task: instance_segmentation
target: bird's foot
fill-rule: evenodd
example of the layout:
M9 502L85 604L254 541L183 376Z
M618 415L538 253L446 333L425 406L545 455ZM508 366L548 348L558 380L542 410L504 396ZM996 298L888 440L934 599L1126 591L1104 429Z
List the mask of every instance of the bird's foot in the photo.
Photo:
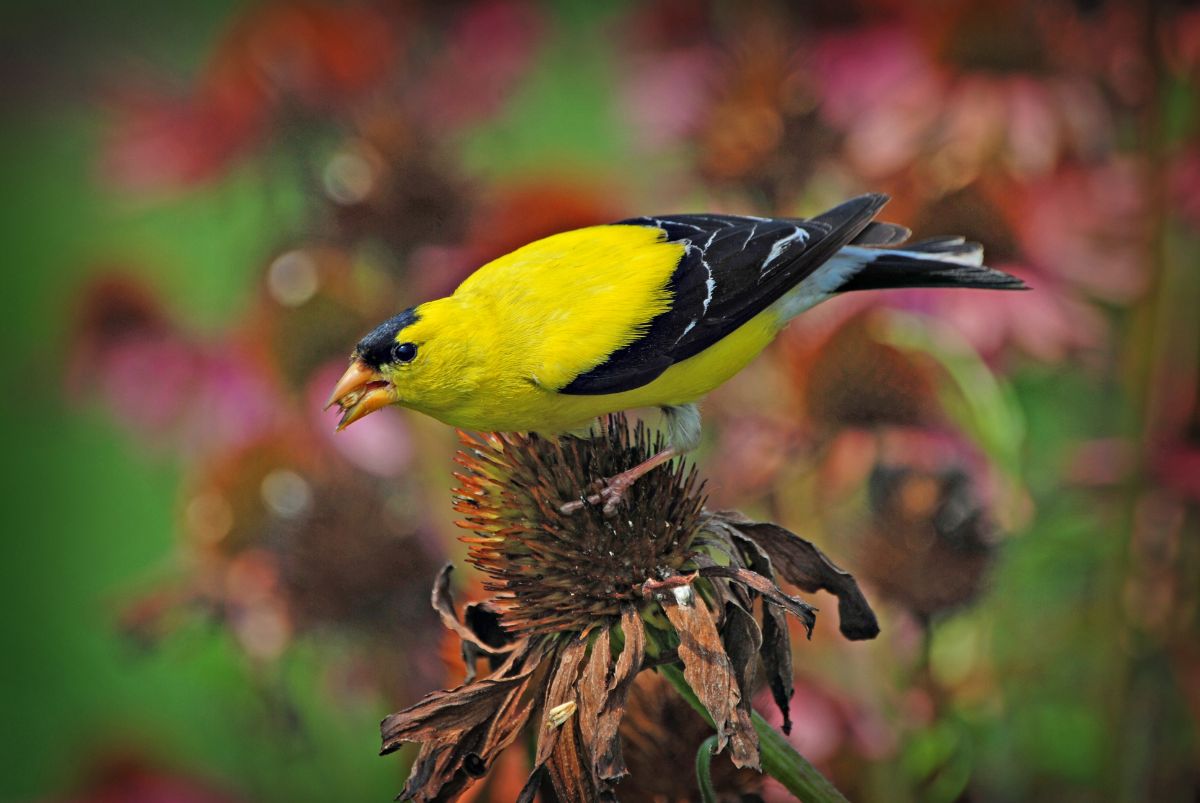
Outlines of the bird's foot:
M592 492L583 498L566 503L560 506L560 511L566 515L571 515L580 511L587 505L602 507L602 513L607 519L615 516L624 494L633 483L637 480L637 476L632 476L627 472L593 484Z
M668 448L628 470L593 484L589 494L578 500L566 503L560 506L560 511L566 515L577 513L587 505L601 506L603 515L607 518L614 517L625 493L639 478L658 466L668 461L678 453L672 448Z

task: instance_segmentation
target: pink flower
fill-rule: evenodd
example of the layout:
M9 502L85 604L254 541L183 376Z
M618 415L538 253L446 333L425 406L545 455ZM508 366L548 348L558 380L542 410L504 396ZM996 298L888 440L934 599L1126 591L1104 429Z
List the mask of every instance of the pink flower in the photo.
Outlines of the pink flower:
M1009 207L1010 224L1016 231L1029 260L1043 270L1058 275L1099 298L1116 303L1129 303L1143 292L1149 277L1149 246L1148 209L1143 165L1132 159L1120 159L1092 168L1065 168L1019 187L1020 199Z
M118 421L141 439L157 446L170 446L188 453L208 453L245 442L280 425L278 391L267 377L272 376L254 357L231 342L207 344L193 338L170 321L161 302L136 279L112 276L96 279L86 290L69 349L66 389L72 399L100 397Z
M788 738L797 751L818 766L828 768L840 759L880 760L896 750L896 736L878 713L869 710L842 694L822 686L810 678L798 675L795 679L795 692L789 707L792 730ZM782 726L782 717L771 701L769 693L764 692L754 705L774 728ZM763 798L771 803L794 800L775 780L766 779Z
M418 104L431 121L443 127L459 126L490 116L498 110L529 66L540 38L542 23L537 7L519 0L480 0L464 8L448 33L443 48L430 66L422 82Z
M632 56L622 80L620 104L634 131L634 145L639 149L656 150L681 141L696 128L708 99L714 76L719 67L714 49L704 46Z
M811 60L812 82L821 100L821 114L830 125L846 132L845 154L865 176L882 176L897 171L910 163L923 146L938 116L945 91L946 80L920 49L919 43L902 28L887 26L824 34L817 42Z
M115 120L101 159L102 176L121 188L141 191L183 189L215 178L266 140L285 106L317 111L336 107L373 86L388 74L399 48L389 19L366 4L341 6L282 1L259 6L235 19L192 89L178 96L161 90L118 93L113 110Z
M1033 288L1027 292L998 293L978 290L908 291L907 298L897 298L888 302L900 306L908 303L921 304L934 318L947 324L965 338L980 355L994 361L1008 349L1015 349L1037 360L1051 364L1058 363L1075 353L1098 349L1107 339L1107 321L1098 310L1076 298L1050 277L1039 276L1025 268L1006 264L993 266L1024 279Z
M845 134L845 156L862 175L876 180L916 167L924 184L944 193L969 184L987 167L1020 176L1037 175L1051 170L1065 154L1091 155L1108 146L1113 125L1100 92L1089 82L1064 72L1045 79L1028 73L956 72L937 62L912 27L894 25L823 34L816 44L811 62L812 80L820 95L822 118Z

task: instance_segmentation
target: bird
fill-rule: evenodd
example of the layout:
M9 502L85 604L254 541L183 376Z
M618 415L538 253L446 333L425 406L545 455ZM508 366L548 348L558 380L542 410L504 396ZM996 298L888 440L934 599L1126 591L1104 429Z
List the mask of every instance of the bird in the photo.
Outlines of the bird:
M820 303L842 293L900 288L1028 289L1019 278L984 266L982 246L957 235L908 242L911 232L905 226L873 220L889 197L877 192L856 197L812 218L775 218L722 214L686 214L635 218L558 233L527 244L476 269L451 295L408 308L379 324L359 341L326 406L342 408L337 430L391 404L413 409L460 429L493 432L567 433L581 430L607 415L635 408L658 407L664 412L665 447L642 463L596 484L562 506L567 513L591 504L614 516L626 490L648 471L697 447L701 436L700 399L741 371L791 320Z

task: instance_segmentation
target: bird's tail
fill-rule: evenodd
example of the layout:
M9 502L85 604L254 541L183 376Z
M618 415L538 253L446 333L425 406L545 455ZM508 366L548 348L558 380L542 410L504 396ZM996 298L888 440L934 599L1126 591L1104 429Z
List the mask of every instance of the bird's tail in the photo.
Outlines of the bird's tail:
M984 266L982 246L959 237L941 237L908 244L898 248L869 247L850 245L843 247L831 261L839 262L845 281L838 285L835 292L905 288L975 288L1005 290L1029 289L1018 277Z

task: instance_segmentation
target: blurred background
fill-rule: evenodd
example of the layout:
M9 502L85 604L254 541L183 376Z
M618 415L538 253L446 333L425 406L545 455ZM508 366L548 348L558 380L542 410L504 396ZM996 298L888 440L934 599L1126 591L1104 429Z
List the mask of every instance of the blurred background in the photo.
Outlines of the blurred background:
M1200 377L1200 8L1190 3L840 0L805 3L378 0L352 3L111 0L107 4L10 2L0 12L0 169L4 199L4 559L0 563L0 797L10 801L386 801L401 788L406 761L376 757L380 716L461 678L462 666L427 605L437 566L462 557L449 504L454 433L418 415L386 410L337 436L321 405L356 339L384 316L446 292L482 262L551 232L643 214L695 211L808 216L864 190L893 194L884 216L925 236L960 233L985 243L989 264L1026 278L1030 293L911 291L838 298L796 322L754 366L709 398L700 461L712 503L776 521L810 538L862 581L884 627L875 643L840 640L830 597L812 642L795 637L794 743L853 799L899 801L1200 800ZM625 800L694 800L690 743L652 686L631 718L628 751L650 768L622 786ZM474 798L509 802L523 779L522 752L514 749ZM786 800L779 787L733 776L721 782L730 799ZM457 572L460 596L479 592L472 571Z

